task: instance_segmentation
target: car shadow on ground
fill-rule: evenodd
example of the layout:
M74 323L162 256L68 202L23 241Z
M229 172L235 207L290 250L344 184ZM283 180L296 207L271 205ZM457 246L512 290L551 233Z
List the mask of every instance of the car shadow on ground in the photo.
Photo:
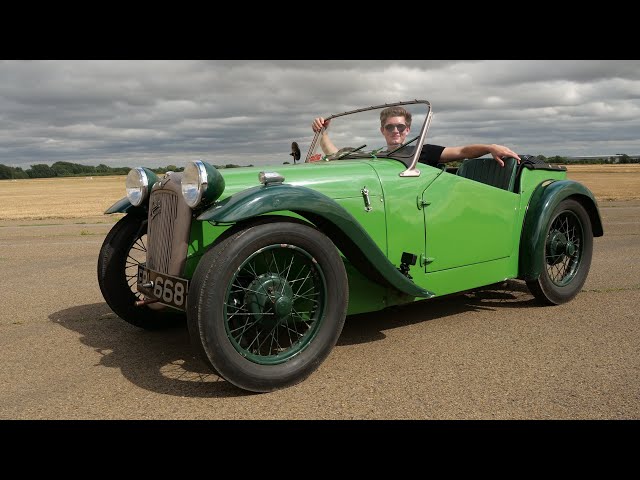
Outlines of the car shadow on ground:
M128 380L139 387L155 392L174 396L204 398L239 397L254 394L239 389L215 374L207 364L195 353L190 341L185 321L163 331L148 331L132 326L115 315L105 302L72 307L49 315L51 321L80 334L80 341L99 354L99 365L119 369ZM524 285L509 281L506 285L476 292L413 303L372 313L349 316L337 345L357 344L380 340L386 337L383 331L474 310L510 308L527 308L536 304Z
M371 342L384 339L386 336L383 331L432 320L439 319L471 311L486 310L495 310L515 308L529 308L538 306L525 283L517 280L510 280L471 292L455 294L388 308L377 312L358 314L347 317L342 333L337 345L348 345Z
M139 387L158 393L176 396L203 398L240 397L253 394L243 391L215 374L209 366L196 354L190 342L186 324L186 320L164 330L148 331L130 325L113 313L106 303L84 304L53 313L48 318L66 328L80 334L80 342L100 354L99 365L119 369L124 377Z

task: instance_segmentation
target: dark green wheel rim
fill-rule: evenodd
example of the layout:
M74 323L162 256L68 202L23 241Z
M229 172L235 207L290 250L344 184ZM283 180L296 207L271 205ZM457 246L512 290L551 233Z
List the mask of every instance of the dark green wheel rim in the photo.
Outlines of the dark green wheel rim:
M584 238L584 232L580 220L574 212L570 211L563 211L552 222L547 238L545 250L545 257L546 269L548 277L555 285L562 287L568 285L576 276L582 257Z
M137 289L138 265L146 263L147 249L147 237L145 233L139 238L137 238L129 250L127 257L125 260L125 273L126 281L133 294L136 296L136 300L143 300L144 296Z
M234 274L226 291L223 312L227 337L236 350L247 359L258 364L271 365L285 362L301 352L310 344L321 326L326 304L326 283L322 270L314 258L304 250L296 246L285 244L276 244L259 249L243 262Z

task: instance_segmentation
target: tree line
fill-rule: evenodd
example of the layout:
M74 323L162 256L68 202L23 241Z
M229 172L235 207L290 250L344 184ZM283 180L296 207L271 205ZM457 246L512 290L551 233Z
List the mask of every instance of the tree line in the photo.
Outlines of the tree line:
M626 154L619 154L614 156L597 158L571 157L565 157L559 156L547 157L540 155L537 157L548 163L553 164L627 164L640 163L640 156L630 156Z
M50 178L59 177L90 176L126 175L132 167L112 167L102 164L95 166L78 164L70 162L56 162L51 165L43 164L35 164L24 170L20 167L12 167L0 164L0 180L7 179ZM564 157L560 156L546 157L541 155L538 157L550 164L620 164L640 163L640 157L621 154L616 156L595 158ZM185 169L174 165L167 165L166 167L150 168L155 174L164 174L168 171L181 172ZM230 168L237 168L242 166L233 164L215 165L217 169Z
M24 170L20 167L12 167L0 164L0 180L5 179L19 179L42 178L88 176L125 175L131 170L131 167L112 167L102 164L95 166L78 164L70 162L56 162L51 165L43 164L35 164ZM167 165L166 167L150 168L155 174L164 174L168 171L182 172L185 167L178 167L174 165ZM235 168L240 166L232 164L214 166L219 169L226 168Z

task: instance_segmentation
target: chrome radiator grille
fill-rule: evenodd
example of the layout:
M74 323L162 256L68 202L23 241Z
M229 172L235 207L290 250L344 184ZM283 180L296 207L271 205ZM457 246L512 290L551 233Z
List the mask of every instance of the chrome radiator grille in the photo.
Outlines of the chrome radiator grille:
M155 271L165 273L169 273L169 267L171 263L174 231L177 217L179 197L174 192L166 190L159 190L152 193L149 205L148 230L147 236L148 240L147 250L147 267Z
M192 218L192 211L183 199L181 192L181 185L182 173L176 172L168 172L162 180L158 181L153 185L148 206L147 253L146 264L148 268L157 272L175 276L182 276L186 262Z

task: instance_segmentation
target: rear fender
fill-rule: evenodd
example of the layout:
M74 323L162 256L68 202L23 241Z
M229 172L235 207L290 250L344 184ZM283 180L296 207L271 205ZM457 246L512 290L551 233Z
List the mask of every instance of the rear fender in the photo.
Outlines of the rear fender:
M578 201L586 210L590 218L594 237L603 236L603 228L597 202L591 191L582 184L571 180L561 180L559 181L546 181L538 185L534 191L529 202L522 229L519 256L519 277L528 280L537 279L543 269L545 238L551 217L555 209L560 202L568 198Z

